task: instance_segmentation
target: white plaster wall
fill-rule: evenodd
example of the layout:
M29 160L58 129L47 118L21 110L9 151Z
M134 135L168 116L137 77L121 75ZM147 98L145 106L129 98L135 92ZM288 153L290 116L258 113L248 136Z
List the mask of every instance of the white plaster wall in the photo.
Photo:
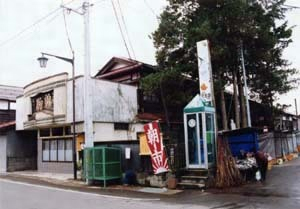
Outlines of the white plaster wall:
M67 90L66 86L62 86L54 89L54 115L65 115L67 111L66 109L67 107Z
M80 77L75 80L75 121L83 121L84 119L84 78L82 77ZM73 107L72 80L71 80L67 82L67 93L66 108L67 106L66 115L66 120L68 123L72 123L73 121Z
M26 117L25 106L24 97L20 97L16 99L16 130L23 130L24 128L23 122L27 120Z
M114 130L114 123L94 123L94 141L97 142L103 142L120 141L124 141L137 140L137 133L139 132L143 132L143 124L129 124L129 129L128 131L124 130Z
M93 120L97 122L129 122L133 121L137 113L137 87L106 81L93 79L92 81L93 89Z
M6 143L7 145L6 138L8 138L4 135L1 136L0 134L0 173L2 172L6 172L7 168L6 167L7 161L6 163L7 159L6 148L7 147Z
M24 93L26 94L31 91L41 87L46 86L51 83L55 83L55 82L64 80L66 82L68 78L68 73L62 73L53 76L47 77L44 78L33 82L24 87Z
M32 115L31 97L32 97L42 92L53 90L53 97L54 95L53 102L54 102L53 107L54 108L53 112L53 116L62 115L66 115L67 111L67 88L66 84L68 76L69 75L66 73L59 74L33 82L25 87L24 88L24 95L17 98L16 103L16 130L24 130L24 122L28 122L28 115ZM51 119L52 115L40 112L36 114L36 120ZM46 122L42 125L51 125L52 121L51 120Z

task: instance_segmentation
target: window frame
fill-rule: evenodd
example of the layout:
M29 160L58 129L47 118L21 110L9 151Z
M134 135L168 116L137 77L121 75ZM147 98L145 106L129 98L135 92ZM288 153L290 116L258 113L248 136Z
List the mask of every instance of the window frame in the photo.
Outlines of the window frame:
M73 161L73 159L70 160L66 160L66 145L67 141L71 141L73 148L73 142L72 138L66 138L64 139L41 139L42 141L42 151L41 149L42 157L42 162L45 163L72 163ZM63 141L64 147L64 160L59 160L58 155L58 147L59 141ZM49 146L48 152L49 154L48 159L50 160L44 160L43 151L44 151L43 147L43 143L46 141L48 141L49 145L48 148ZM51 160L51 143L52 141L56 141L56 160ZM73 154L72 157L73 158ZM73 153L73 150L72 151Z

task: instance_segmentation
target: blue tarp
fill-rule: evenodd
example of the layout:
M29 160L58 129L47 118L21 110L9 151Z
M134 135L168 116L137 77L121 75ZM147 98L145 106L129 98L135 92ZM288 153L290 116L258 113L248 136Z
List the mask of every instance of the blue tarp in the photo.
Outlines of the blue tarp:
M223 134L227 137L229 146L234 157L241 157L241 149L245 152L253 152L258 150L259 149L258 142L258 133L257 129L251 128L247 128L243 129L240 129L232 131L229 131Z

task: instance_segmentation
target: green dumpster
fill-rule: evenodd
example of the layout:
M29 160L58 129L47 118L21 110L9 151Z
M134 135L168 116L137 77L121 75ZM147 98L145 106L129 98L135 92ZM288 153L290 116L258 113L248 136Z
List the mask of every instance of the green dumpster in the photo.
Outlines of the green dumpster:
M119 148L111 147L93 147L91 148L85 148L84 151L84 170L85 178L88 180L99 180L104 181L104 187L106 187L106 180L120 179L122 175L121 170L121 151Z

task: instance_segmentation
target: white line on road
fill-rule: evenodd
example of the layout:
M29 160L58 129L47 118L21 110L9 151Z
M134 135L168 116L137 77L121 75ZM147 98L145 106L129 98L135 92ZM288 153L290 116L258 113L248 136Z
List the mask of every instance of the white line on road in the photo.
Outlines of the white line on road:
M160 199L158 198L134 198L117 196L109 195L105 195L92 193L86 192L76 191L69 189L64 189L51 187L39 185L26 183L13 181L12 180L2 179L0 177L0 181L4 182L9 183L17 184L27 186L39 188L52 190L55 191L60 191L73 193L78 194L94 196L109 198L119 199L135 201L160 201Z

